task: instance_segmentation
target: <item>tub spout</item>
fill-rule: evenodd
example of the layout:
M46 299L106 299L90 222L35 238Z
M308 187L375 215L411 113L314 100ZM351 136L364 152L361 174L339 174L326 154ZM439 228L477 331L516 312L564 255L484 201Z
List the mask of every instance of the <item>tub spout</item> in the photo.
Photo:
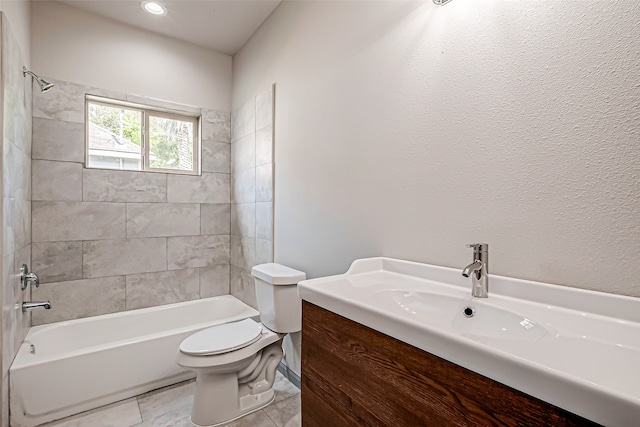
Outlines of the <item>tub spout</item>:
M42 307L47 310L52 308L50 301L45 301L47 302L23 302L22 305L22 311L24 312L40 307Z

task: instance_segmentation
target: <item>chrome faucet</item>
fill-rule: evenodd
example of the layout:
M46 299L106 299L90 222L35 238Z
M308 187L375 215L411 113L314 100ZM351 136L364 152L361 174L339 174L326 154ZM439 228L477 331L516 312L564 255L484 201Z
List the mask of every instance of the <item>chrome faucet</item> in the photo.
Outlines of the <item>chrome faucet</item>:
M488 244L484 243L468 244L468 247L473 248L473 262L463 269L462 274L465 277L472 276L472 296L479 298L488 298Z
M40 307L44 307L43 308L48 310L52 308L50 301L45 301L47 302L23 302L22 305L22 312L26 312L30 310Z

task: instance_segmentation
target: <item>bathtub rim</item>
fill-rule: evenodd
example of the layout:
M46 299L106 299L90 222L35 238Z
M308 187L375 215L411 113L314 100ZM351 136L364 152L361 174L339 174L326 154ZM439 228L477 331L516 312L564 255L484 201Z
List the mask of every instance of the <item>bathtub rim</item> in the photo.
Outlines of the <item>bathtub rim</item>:
M23 342L20 346L10 367L9 372L34 366L74 356L78 356L108 348L120 347L137 343L146 340L154 339L169 334L178 334L193 330L200 330L207 327L223 323L228 323L248 318L259 318L259 312L252 307L232 295L223 295L162 305L128 310L112 313L69 320L34 326L30 328ZM182 307L192 305L201 304L210 300L226 300L242 303L245 307L243 311L232 316L220 318L220 322L210 321L191 324L183 327L168 329L156 332L90 346L75 350L62 352L50 355L45 355L38 357L36 347L36 358L32 359L29 355L18 357L24 352L29 352L29 346L34 343L29 338L49 329L56 329L94 321L98 318L107 320L111 318L133 316L155 311L165 311L178 306Z

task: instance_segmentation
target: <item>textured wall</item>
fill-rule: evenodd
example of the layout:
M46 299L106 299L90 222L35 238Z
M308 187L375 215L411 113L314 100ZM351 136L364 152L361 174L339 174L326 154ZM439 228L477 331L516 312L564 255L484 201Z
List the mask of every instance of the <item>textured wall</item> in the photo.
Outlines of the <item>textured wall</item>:
M4 13L1 16L1 32L2 118L2 284L1 288L2 302L2 341L2 357L1 422L2 426L8 426L8 370L30 326L30 316L23 314L20 308L23 300L29 300L30 290L21 291L18 276L22 263L31 266L30 258L31 252L31 109L32 79L23 77L22 70L24 55Z
M637 267L640 256L640 43L640 3L628 1L555 1L455 0L441 8L430 2L283 2L234 59L234 107L267 82L277 82L275 153L275 261L306 271L312 277L344 272L355 258L382 255L460 268L472 259L466 243L481 241L490 243L490 269L492 273L623 294L640 296Z
M51 300L53 309L33 311L33 325L196 299L229 293L230 225L230 113L189 107L49 79L56 87L45 94L33 93L33 136L32 269L40 275L42 286L32 290L34 300ZM202 114L202 176L197 176L84 168L84 93Z
M137 94L174 102L230 112L231 72L232 58L227 55L151 32L139 29L56 2L37 1L31 3L31 17L32 65L36 72L59 80L131 94Z
M30 69L31 52L30 25L31 1L0 0L0 10L5 16L10 26L23 55L22 61L26 67Z

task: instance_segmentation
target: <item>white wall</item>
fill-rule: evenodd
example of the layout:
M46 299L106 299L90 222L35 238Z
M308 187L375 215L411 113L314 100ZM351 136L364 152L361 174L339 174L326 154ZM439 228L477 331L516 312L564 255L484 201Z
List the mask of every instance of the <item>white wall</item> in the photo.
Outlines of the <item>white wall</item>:
M0 9L6 16L10 26L22 53L24 64L28 69L30 66L30 16L31 2L28 0L0 0Z
M39 75L79 84L131 94L141 95L184 104L226 111L230 111L231 81L232 60L230 56L132 27L58 3L37 1L32 4L31 24L32 52L32 67Z
M629 1L557 1L455 0L441 8L426 0L418 2L283 2L234 59L234 109L259 88L275 81L275 261L306 271L312 277L344 272L355 258L383 255L459 268L471 261L472 253L464 244L479 241L490 243L490 271L496 274L640 296L640 115L640 3Z

